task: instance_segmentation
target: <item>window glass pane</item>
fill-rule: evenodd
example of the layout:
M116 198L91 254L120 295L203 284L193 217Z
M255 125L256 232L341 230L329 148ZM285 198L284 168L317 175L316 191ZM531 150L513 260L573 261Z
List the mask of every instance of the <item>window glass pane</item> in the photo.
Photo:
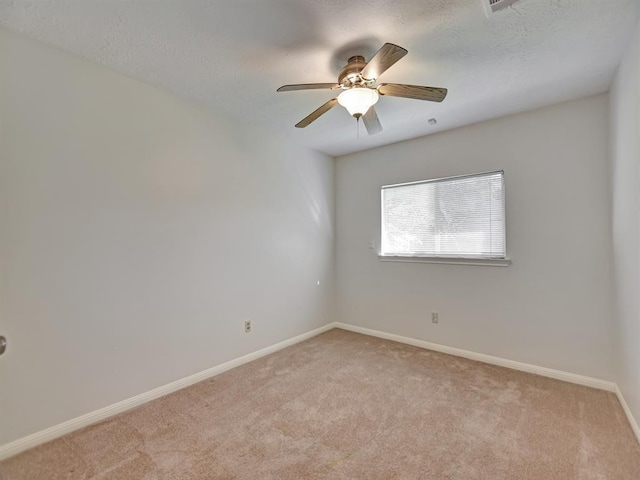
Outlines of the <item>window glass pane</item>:
M504 257L506 252L505 239L505 221L503 172L483 174L384 187L382 191L382 255L463 256Z

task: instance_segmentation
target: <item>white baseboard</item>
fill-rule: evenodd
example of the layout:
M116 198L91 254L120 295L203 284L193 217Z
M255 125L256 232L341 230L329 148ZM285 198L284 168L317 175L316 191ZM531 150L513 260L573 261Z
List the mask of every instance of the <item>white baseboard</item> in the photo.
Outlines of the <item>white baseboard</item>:
M73 419L0 446L0 460L13 456L21 452L71 432L90 425L145 403L222 373L231 369L280 350L335 328L351 331L465 358L560 380L616 393L634 432L640 443L640 430L616 384L612 382L501 358L402 336L338 322L334 322L319 328L195 374Z
M552 369L478 353L393 334L353 325L336 322L329 326L372 336L431 350L499 366L535 374L567 382L590 387L615 393L620 403L638 442L640 443L640 427L633 415L620 390L616 383L595 378Z
M324 326L262 349L170 383L152 390L70 420L11 442L0 447L0 461L71 432L98 422L163 396L222 373L234 368L285 348L335 328L335 324L329 324Z
M482 354L429 342L361 327L342 323L335 323L331 326L354 332L394 341L414 346L486 363L535 374L572 383L612 392L616 392L616 385L612 382L548 368L488 355Z
M622 393L618 386L616 384L615 391L616 395L624 411L632 429L639 443L640 443L640 427L636 421L627 403L626 402Z

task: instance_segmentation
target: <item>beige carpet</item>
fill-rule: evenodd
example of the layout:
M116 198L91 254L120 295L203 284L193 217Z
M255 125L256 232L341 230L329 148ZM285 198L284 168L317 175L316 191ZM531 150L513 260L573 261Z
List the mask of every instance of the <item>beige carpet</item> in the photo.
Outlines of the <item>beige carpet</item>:
M640 450L615 395L609 393L334 329L322 335L24 453L0 463L1 479L314 479L525 479L547 480L589 479L640 480Z

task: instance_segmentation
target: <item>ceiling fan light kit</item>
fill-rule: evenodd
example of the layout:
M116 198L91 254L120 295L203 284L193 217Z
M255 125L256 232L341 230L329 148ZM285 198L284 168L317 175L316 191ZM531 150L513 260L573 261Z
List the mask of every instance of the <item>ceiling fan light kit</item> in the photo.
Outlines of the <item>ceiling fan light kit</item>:
M346 108L350 115L356 118L358 118L365 114L372 106L376 104L379 99L378 91L375 89L363 87L355 87L343 91L337 98L340 105Z
M338 83L325 83L285 85L277 89L278 92L317 89L341 89L342 91L338 96L328 101L295 125L298 128L304 128L338 104L346 108L350 115L358 119L362 118L368 133L372 135L382 131L382 126L377 116L374 105L378 102L380 95L400 97L437 102L443 101L447 94L447 89L443 88L411 85L383 83L377 84L378 77L409 52L405 48L386 42L367 64L363 56L357 55L350 58L339 74Z

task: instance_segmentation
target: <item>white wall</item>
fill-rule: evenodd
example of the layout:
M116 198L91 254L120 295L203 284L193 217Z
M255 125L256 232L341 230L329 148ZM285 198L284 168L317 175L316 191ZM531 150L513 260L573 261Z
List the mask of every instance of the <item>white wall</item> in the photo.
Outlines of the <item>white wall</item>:
M617 320L615 340L617 383L636 421L640 419L640 201L640 31L638 29L623 60L611 91L611 160L613 248L614 277L616 288L616 304Z
M612 293L611 284L608 176L608 100L606 94L592 97L339 158L337 162L336 271L339 320L348 323L482 353L604 379L613 380L612 349ZM380 228L380 189L381 185L501 169L505 170L507 218L507 250L514 263L509 267L416 264L380 262L375 251L367 247L372 238L379 246ZM431 324L431 311L440 312L440 324Z
M245 125L240 125L157 89L30 40L0 30L0 332L9 338L8 352L0 358L0 444L92 411L320 326L331 321L334 175L333 158L285 144L282 140ZM243 320L253 319L253 333L244 334Z

